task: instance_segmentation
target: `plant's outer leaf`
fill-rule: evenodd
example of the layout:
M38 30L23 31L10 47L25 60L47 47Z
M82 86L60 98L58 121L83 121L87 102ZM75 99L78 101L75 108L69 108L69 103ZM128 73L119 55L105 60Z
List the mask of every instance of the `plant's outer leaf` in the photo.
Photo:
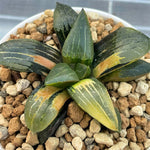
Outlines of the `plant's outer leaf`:
M79 78L79 79L83 79L89 76L91 72L91 71L90 67L84 64L78 63L77 64L75 68L75 70Z
M128 81L134 80L150 72L150 64L143 60L138 60L134 62L133 63L119 69L99 79L104 82L115 81L123 81L127 82Z
M82 10L79 15L70 32L64 44L62 51L63 61L69 64L74 63L82 63L87 65L91 65L91 64L93 60L94 52L93 47L93 43L92 39L91 34L89 23L86 15L84 11L85 10Z
M25 108L25 119L27 127L33 132L39 132L45 129L49 124L53 122L53 121L57 116L60 110L64 104L69 98L70 97L67 93L67 91L63 90L62 89L50 86L44 86L46 87L42 87L34 94L29 96Z
M65 63L60 63L58 64L52 69L48 75L45 80L45 85L49 85L57 87L62 87L64 88L73 84L77 82L78 80L79 82L79 79L75 71L71 69L69 65Z
M39 142L41 143L39 144L44 144L49 137L54 136L55 133L58 128L62 122L65 118L67 114L67 109L68 105L71 101L71 99L67 101L64 105L60 111L58 115L55 119L47 128L42 131L38 133L37 132Z
M64 43L64 42L67 37L67 36L71 29L78 15L70 6L62 4L57 2L56 5L56 7L54 13L54 29L58 37L59 41L61 45L62 47Z
M149 38L142 33L131 28L126 27L122 27L117 30L106 37L95 45L95 56L93 66L93 73L94 77L98 78L107 74L126 65L135 61L139 59L147 53L150 49L150 45Z
M97 120L102 124L108 128L115 131L119 131L117 116L110 97L105 87L101 82L94 78L90 79L85 79L80 81L69 88L68 87L68 91L70 95L81 108L90 115Z
M12 40L5 42L0 45L0 65L3 65L17 71L30 72L36 72L37 74L46 75L55 65L61 61L61 56L59 51L47 45L41 43L35 40L29 39L18 39L16 40Z
M118 122L118 130L120 133L121 129L121 122L122 122L119 110L115 107L115 111L117 116Z

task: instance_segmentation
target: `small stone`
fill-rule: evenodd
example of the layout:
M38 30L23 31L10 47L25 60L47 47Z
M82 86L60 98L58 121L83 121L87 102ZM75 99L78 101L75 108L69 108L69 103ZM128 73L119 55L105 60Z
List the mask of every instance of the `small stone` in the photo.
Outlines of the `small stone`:
M111 31L112 30L112 26L110 24L106 24L105 27L105 28L107 31Z
M6 68L0 67L0 80L3 81L10 81L11 79L11 70Z
M93 150L94 146L94 144L90 145L87 145L87 150Z
M116 82L111 83L113 84L113 89L114 91L118 89L119 85L119 84L120 83Z
M73 138L72 137L69 133L66 133L65 136L65 138L67 142L71 142Z
M79 137L74 137L72 140L72 144L75 149L78 150L82 150L83 143L81 138Z
M4 117L5 118L9 118L12 113L14 108L13 109L12 105L4 104L2 108L2 114Z
M132 109L130 110L130 114L133 115L138 116L142 116L143 114L143 110L141 106L136 106L132 107Z
M12 80L16 82L17 82L17 79L18 81L21 77L19 72L12 70Z
M23 149L19 147L20 148L15 149L18 150L23 150Z
M6 102L6 104L12 104L14 101L14 97L12 96L6 96L6 100L5 98Z
M73 146L69 143L65 143L64 146L63 150L74 150Z
M73 122L71 118L69 117L65 118L65 121L64 122L67 127L71 127L69 126L73 125Z
M127 138L132 141L135 142L137 141L135 133L135 128L131 128L127 129Z
M101 126L99 122L97 121L98 120L92 119L90 123L89 130L91 133L97 133L101 130Z
M18 147L22 145L23 141L23 139L15 137L12 143L16 146L14 147Z
M127 134L127 133L126 129L122 129L120 132L120 136L123 138L125 138Z
M141 149L136 143L132 142L130 142L130 146L131 150L141 150Z
M130 124L132 128L135 128L136 127L136 123L134 118L131 118L130 120Z
M150 101L150 87L146 93L147 101Z
M60 137L59 140L59 147L62 148L63 148L65 143L67 143L66 139L64 137Z
M25 150L34 150L32 146L31 145L27 143L23 143L22 145L22 149Z
M36 24L32 23L28 23L26 27L25 28L26 32L30 32L30 31L32 28L36 28Z
M26 126L25 119L25 117L23 113L20 117L20 120L23 125Z
M21 123L19 118L17 117L12 118L9 122L8 127L8 131L10 135L11 135L20 130L21 126Z
M44 150L44 146L42 145L37 145L39 146L35 149L38 150Z
M12 96L16 96L18 92L17 89L16 85L11 85L7 87L6 90L7 94L11 95Z
M122 114L120 114L122 122L122 129L126 129L129 125L129 119Z
M146 126L147 122L147 119L144 117L134 116L134 119L137 125L140 126L144 126L142 127Z
M115 144L110 148L107 149L109 150L124 150L124 149L128 144L124 142L119 142Z
M61 137L67 133L68 132L68 128L65 124L60 126L59 127L56 132L55 136L57 137Z
M0 140L5 140L8 136L8 129L6 127L0 126Z
M2 114L0 114L0 126L8 127L8 121L6 120Z
M121 112L125 110L129 105L129 104L126 97L120 97L117 101L117 105L119 109Z
M37 26L37 29L40 33L45 34L47 33L47 27L46 23L41 24L38 28Z
M82 120L81 119L80 125L83 129L88 127L89 123L89 122L91 119L91 117L86 113L85 113Z
M32 90L32 87L30 86L21 92L27 97L31 94Z
M137 141L140 142L145 142L146 140L146 134L143 130L139 129L136 130Z
M59 138L53 137L49 137L45 144L46 150L56 150L56 149L59 144Z
M121 82L119 86L118 91L119 95L123 97L129 95L131 91L132 87L131 85L125 82Z
M94 142L94 138L86 138L84 142L85 142L86 145L90 145Z
M71 102L68 106L68 109L67 114L73 121L73 122L77 123L75 122L80 122L82 120L84 113L82 109L81 111L81 109L75 102Z
M53 17L53 13L54 13L52 10L48 9L44 11L44 14L50 17Z
M19 134L16 135L16 138L19 138L24 140L26 137L26 135L24 135L19 133Z
M147 99L146 95L141 95L139 99L141 104L146 104L147 100Z
M15 147L12 143L8 143L5 148L5 150L15 150Z
M148 136L150 139L150 131L148 131Z
M146 110L146 104L141 104L141 105L143 112Z
M149 148L150 146L150 139L146 139L145 143L144 141L144 146L145 148Z
M36 133L31 133L33 132L29 131L26 138L26 143L30 144L32 146L39 144L39 141Z
M32 85L34 89L38 87L39 86L41 82L39 81L34 81L32 84Z
M96 31L92 31L92 39L94 43L97 41L97 35Z
M146 111L150 116L150 102L147 102L146 105Z
M17 81L16 86L18 92L20 92L26 89L30 84L30 82L26 79L21 79Z
M4 105L4 99L1 95L0 98L0 105Z
M86 131L86 133L87 137L91 138L93 135L94 134L90 132L88 128Z
M20 72L20 75L22 79L25 79L27 76L27 72Z
M26 135L28 132L28 128L24 126L22 126L20 130L20 133L24 135Z
M146 79L146 75L143 76L136 79L136 82L142 80L144 81Z
M39 75L33 72L31 73L27 76L27 81L28 79L31 83L35 81L39 81L40 79Z
M139 81L137 84L136 91L137 92L141 94L146 94L147 90L148 92L149 85L143 81Z
M14 117L15 116L19 116L24 112L25 106L21 104L22 105L20 105L17 107L13 109L12 117L13 116Z
M131 108L135 106L140 105L139 99L135 98L137 97L132 97L131 94L129 97L128 95L129 108Z
M44 38L42 33L38 32L35 32L31 33L31 39L33 39L39 41L43 41L43 37Z
M125 116L125 117L129 118L130 116L129 109L127 107L123 112L123 113Z
M69 129L71 136L74 137L79 136L83 141L85 139L86 135L85 131L77 124L73 124Z
M118 132L114 132L113 135L114 138L117 139L119 138L119 133Z
M94 12L87 12L88 17L92 20L95 21L93 20L97 20L101 17L100 16L98 13Z
M109 147L113 145L113 141L107 134L103 133L96 133L95 135L94 133L94 138L96 142L96 143L103 144L107 145Z

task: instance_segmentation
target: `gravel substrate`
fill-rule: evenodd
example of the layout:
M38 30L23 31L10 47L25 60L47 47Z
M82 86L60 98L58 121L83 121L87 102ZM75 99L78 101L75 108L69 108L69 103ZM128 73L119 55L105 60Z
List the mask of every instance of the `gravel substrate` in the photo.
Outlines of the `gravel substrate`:
M110 82L105 84L109 92L114 105L119 109L122 121L122 129L120 133L111 131L103 126L102 125L79 108L75 102L71 102L68 107L66 118L59 127L53 137L49 137L45 144L40 145L36 134L33 134L26 126L24 118L24 108L28 97L31 93L45 78L33 73L18 72L2 67L1 65L0 70L0 141L5 150L45 150L96 150L150 150L150 73L134 81L128 82ZM24 28L19 28L16 35L11 35L9 39L31 38L45 43L59 49L59 43L56 35L53 29L53 12L50 10L46 10L44 14L38 19L31 23L26 24ZM100 40L123 25L121 23L115 24L112 19L105 20L97 14L91 13L88 14L90 23L93 42L96 42ZM150 62L150 54L148 53L143 58Z

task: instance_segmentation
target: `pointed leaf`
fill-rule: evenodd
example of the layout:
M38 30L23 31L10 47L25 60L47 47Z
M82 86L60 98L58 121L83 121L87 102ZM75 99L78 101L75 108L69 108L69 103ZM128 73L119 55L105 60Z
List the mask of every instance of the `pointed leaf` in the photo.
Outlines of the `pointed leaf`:
M67 37L67 36L71 29L78 15L70 6L62 4L57 2L56 5L56 7L54 13L54 29L58 37L59 41L61 45L62 47L64 43L64 42Z
M50 86L44 86L46 87L42 87L29 97L26 103L25 110L25 119L27 127L33 132L39 132L45 129L48 125L52 123L53 121L57 116L60 110L64 104L69 98L70 97L67 93L67 92L59 88L54 87Z
M143 60L139 60L135 62L132 62L134 63L128 65L113 72L99 79L104 82L115 81L127 81L125 82L129 81L134 80L150 72L150 64L146 62Z
M78 63L75 68L75 72L76 72L79 78L79 79L83 79L89 76L91 72L91 71L90 67L84 64Z
M82 109L90 115L97 120L102 124L108 128L115 131L119 131L117 116L110 97L105 87L101 82L94 78L90 79L85 79L75 84L68 89L68 91L70 95Z
M149 38L142 33L134 29L125 27L122 27L117 30L106 37L95 45L95 57L93 65L94 69L93 68L93 73L94 77L98 78L107 74L122 67L139 59L147 53L150 49L150 45Z
M87 65L91 65L91 64L93 60L94 51L93 48L93 43L91 35L89 23L86 15L84 11L85 10L82 10L79 15L70 32L64 44L62 51L63 61L69 64L72 63L82 63Z
M115 107L115 111L117 116L118 122L118 130L120 133L121 129L121 124L122 122L119 110Z
M35 40L29 39L19 39L15 40L10 40L1 44L0 47L0 65L3 65L17 71L30 72L36 72L37 74L46 75L55 65L61 61L60 52L57 50L49 46Z
M62 87L64 88L73 84L78 81L79 81L79 79L75 71L70 68L68 64L64 63L60 63L58 64L52 69L48 75L45 80L45 85L49 85L58 87Z

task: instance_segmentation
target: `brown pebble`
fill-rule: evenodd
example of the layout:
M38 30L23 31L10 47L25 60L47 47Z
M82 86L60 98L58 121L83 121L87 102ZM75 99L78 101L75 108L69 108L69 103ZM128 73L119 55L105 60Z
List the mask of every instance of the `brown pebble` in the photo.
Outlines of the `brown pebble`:
M146 95L141 95L143 96L140 96L139 100L141 104L146 104L147 100L147 99Z
M12 117L13 116L14 117L15 116L19 116L24 112L25 106L23 105L19 105L19 106L13 109Z
M25 79L27 76L27 72L20 72L20 75L22 79Z
M121 112L125 110L129 105L129 104L126 97L120 97L117 101L117 105L119 109Z
M47 34L52 34L53 30L53 23L47 23Z
M113 89L113 85L112 82L108 82L106 85L107 89L112 90Z
M33 39L39 41L43 41L43 34L42 34L39 32L34 32L32 33L31 34L31 39Z
M65 136L65 138L67 142L71 142L73 138L72 137L69 133L66 133Z
M111 96L117 98L119 97L119 94L118 93L114 91L110 91Z
M147 122L147 119L143 117L138 116L134 116L134 119L137 125L140 126L146 126Z
M107 24L111 24L109 25L114 26L114 20L111 18L109 18L105 20L104 23Z
M150 102L147 102L146 105L146 111L150 116Z
M144 150L144 147L142 143L137 143L137 145L142 149L140 150Z
M15 80L15 82L19 79L21 79L20 73L16 71L12 71L12 78L14 82Z
M12 104L14 101L14 97L10 96L6 96L6 104Z
M17 138L15 137L12 143L17 147L21 146L23 142L23 139L19 138Z
M143 127L144 131L146 132L150 131L150 121L147 121L147 123L145 127Z
M132 87L131 92L134 93L136 88L136 82L135 81L131 81L130 83Z
M44 22L42 20L38 19L37 19L32 22L38 26L42 24Z
M130 124L132 128L135 128L136 127L136 123L134 119L135 118L131 118L130 120Z
M6 104L4 104L2 108L2 114L4 117L5 118L9 118L10 117L12 113L14 108L13 109L12 105Z
M9 143L11 142L12 143L15 137L15 135L10 135L7 139L0 141L0 143L2 146L3 147L4 147Z
M103 144L98 144L98 145L100 149L100 150L104 150L105 149L105 145Z
M32 87L30 85L29 87L22 91L22 92L26 97L30 96L30 95L32 92Z
M142 129L137 129L136 131L137 141L141 143L146 141L146 135L145 131L141 130Z
M21 123L19 117L16 117L12 118L9 122L8 127L8 131L10 135L11 135L20 130L21 126Z
M27 135L28 131L28 128L24 126L22 126L20 130L20 133L24 135Z
M71 102L68 106L68 109L67 114L73 121L74 122L76 123L81 121L83 117L84 113L82 109L81 111L81 109L75 102Z
M122 129L126 129L129 125L129 120L126 116L125 118L125 115L121 113L120 116L121 116L122 124Z
M6 68L0 67L0 80L5 81L10 81L11 79L11 70Z
M44 146L42 145L37 145L39 146L35 149L38 150L44 150Z
M32 82L40 80L40 76L38 74L34 73L30 73L27 77L27 81L28 79L32 84Z
M17 30L17 34L23 34L25 31L25 29L23 28L18 28Z
M83 129L88 127L89 123L89 122L91 119L91 117L86 113L85 113L82 120L81 119L80 125Z
M71 127L69 126L73 125L73 122L70 117L65 118L65 121L64 122L67 127Z
M91 150L99 150L100 149L99 146L94 145L93 149Z
M139 100L132 97L129 97L128 100L129 104L129 108L131 108L135 106L140 105L140 104Z
M127 138L132 141L134 142L138 141L137 140L135 133L135 128L130 128L128 129L127 130Z

